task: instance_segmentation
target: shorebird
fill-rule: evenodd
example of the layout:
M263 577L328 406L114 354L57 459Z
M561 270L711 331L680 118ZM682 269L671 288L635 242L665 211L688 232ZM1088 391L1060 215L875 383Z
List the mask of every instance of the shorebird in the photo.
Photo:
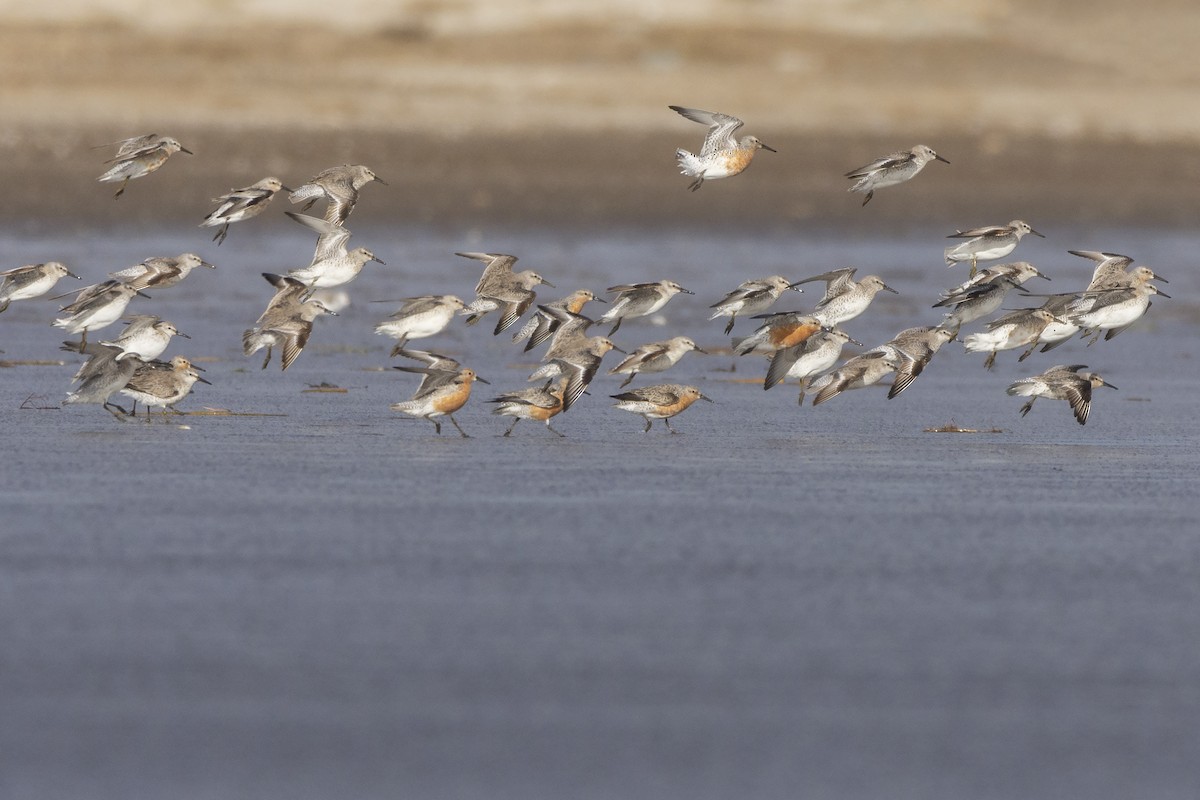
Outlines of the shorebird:
M765 321L749 336L732 340L732 350L737 355L744 355L755 352L771 355L779 350L798 346L826 327L815 315L810 315L799 312L784 312L758 316Z
M888 394L888 399L893 399L906 389L922 372L925 367L942 346L956 338L958 328L941 325L908 328L900 332L888 342L873 349L867 353L878 352L891 357L896 363L896 375Z
M424 338L435 335L446 328L455 314L465 308L464 302L455 295L424 295L402 299L402 306L387 319L375 326L375 332L380 335L390 336L398 341L390 353L393 358L402 350L410 339Z
M597 373L604 355L611 351L625 353L609 339L601 336L587 337L582 334L591 321L581 317L585 321L563 335L561 327L556 339L562 337L562 341L556 341L543 359L546 363L531 374L528 380L532 381L567 376L568 380L564 395L563 412L568 411L585 391Z
M276 293L253 327L243 332L243 352L247 357L265 347L267 352L261 369L268 367L274 347L281 347L281 370L286 370L302 352L311 333L314 319L322 314L337 315L318 299L301 300L309 288L295 279L270 273L263 273L263 277L276 288Z
M388 185L370 169L362 165L341 165L324 170L291 192L289 198L292 204L308 201L300 210L306 211L321 198L327 199L328 203L323 219L327 222L341 226L349 216L357 202L360 189L373 181Z
M971 275L976 274L978 261L999 259L1011 253L1024 236L1031 233L1042 238L1046 238L1022 220L1013 220L1006 225L988 226L958 231L946 237L968 240L945 249L944 254L948 266L953 267L957 262L971 261Z
M917 145L909 150L896 152L876 160L864 166L846 173L844 177L858 181L847 191L865 193L863 207L872 199L875 189L902 183L914 177L933 159L949 164L950 162L925 145Z
M514 417L513 422L503 434L504 438L509 436L520 420L527 419L543 422L548 430L560 437L566 436L550 425L550 420L563 410L563 399L568 377L564 376L557 381L549 381L543 386L502 394L488 401L497 405L492 414Z
M989 352L988 356L984 363L985 368L990 370L994 363L997 352L1029 346L1027 350L1018 360L1023 361L1040 342L1040 335L1046 327L1060 319L1045 308L1015 310L987 324L987 332L974 333L963 338L965 352Z
M447 416L463 438L469 438L452 414L462 408L470 397L472 385L475 381L488 384L470 368L453 368L450 364L457 365L457 361L422 351L404 351L405 355L425 361L427 366L421 367L397 366L393 369L425 375L421 384L410 400L391 404L390 409L413 416L426 419L433 423L437 434L441 434L441 424L437 417Z
M557 309L573 315L579 315L586 303L594 301L601 303L607 302L589 290L578 290L563 298L536 307L534 315L513 337L513 343L527 340L523 350L528 352L556 333L564 321L562 317L553 313Z
M663 280L655 283L623 284L610 287L606 291L616 294L612 302L612 307L596 321L600 323L615 323L607 335L612 336L619 328L623 319L650 315L661 309L671 298L680 293L691 294L695 293L670 280Z
M135 288L115 280L110 280L84 288L72 303L62 308L69 316L55 320L53 324L70 332L81 334L81 344L86 344L88 331L101 329L114 322L123 315L131 299L142 293Z
M867 309L880 290L898 294L896 290L884 283L880 276L868 275L856 282L853 278L857 268L848 267L830 271L795 282L793 286L814 281L825 281L827 285L824 296L815 306L812 315L819 320L822 325L832 328L861 314Z
M1133 259L1115 254L1104 254L1087 251L1069 251L1073 254L1089 258L1099 263L1088 288L1080 292L1068 292L1046 295L1028 294L1027 296L1048 297L1043 307L1057 318L1046 327L1039 339L1042 353L1053 349L1082 329L1087 329L1084 335L1093 337L1089 345L1094 343L1104 331L1107 340L1113 338L1143 315L1150 305L1149 294L1171 297L1148 282L1153 281L1169 282L1148 267L1142 266L1126 271Z
M122 182L120 186L113 199L121 197L130 180L144 176L160 168L173 153L182 152L191 155L193 152L184 147L175 139L155 134L149 134L117 142L118 148L117 154L106 162L114 165L96 179L100 182Z
M1132 257L1119 254L1096 251L1078 250L1067 250L1070 254L1093 261L1096 265L1087 289L1094 290L1109 288L1115 288L1127 285L1128 275L1127 271L1134 261Z
M175 257L151 257L138 264L116 272L110 273L110 277L125 283L138 290L167 288L176 285L186 278L195 267L202 266L215 270L215 265L205 261L199 256L193 253L184 253Z
M874 384L899 367L902 360L884 352L876 351L856 356L848 360L840 367L813 380L809 387L809 391L818 390L812 402L813 406L819 405L843 392L866 387Z
M205 217L199 227L219 227L212 240L219 246L225 240L230 224L246 220L261 214L279 191L291 191L277 177L266 177L249 186L234 190L212 200L218 206Z
M373 261L382 265L387 264L366 248L360 247L348 250L347 245L352 232L338 224L317 218L291 212L284 212L288 217L319 234L313 259L308 267L290 270L287 275L309 287L309 294L316 289L340 286L353 281L359 274L366 263Z
M1081 331L1079 326L1067 318L1067 310L1072 304L1079 303L1082 298L1078 295L1068 294L1050 296L1041 307L1054 317L1053 321L1047 324L1038 337L1037 344L1041 345L1040 352L1047 352L1057 347Z
M942 295L941 299L933 305L934 308L947 307L951 309L945 316L943 325L957 328L986 316L999 309L1008 293L1034 276L1051 280L1030 263L1022 261L991 267L979 272L968 281Z
M662 384L643 387L611 396L618 401L613 407L641 415L645 420L644 432L650 432L652 420L661 418L671 434L678 433L670 426L669 419L687 409L697 400L713 401L702 393L697 387L675 384Z
M1088 369L1086 365L1057 365L1038 375L1017 380L1008 387L1007 394L1014 396L1022 396L1031 398L1020 409L1021 416L1027 415L1038 397L1063 400L1068 402L1076 419L1080 425L1086 424L1089 415L1093 388L1104 386L1117 390L1115 386L1107 382L1097 373L1080 371Z
M738 141L733 134L745 124L739 119L730 115L671 105L670 109L690 120L710 127L698 155L682 149L676 149L676 155L681 173L695 179L689 186L689 190L696 191L705 181L737 175L748 167L759 149L777 152L754 136L748 136Z
M53 261L19 267L0 272L0 313L6 310L12 301L37 298L49 292L62 277L69 276L77 279L81 279L60 262Z
M77 374L80 385L77 389L67 394L63 404L100 404L118 419L125 421L126 411L110 401L111 396L123 388L137 369L145 363L137 356L112 347L67 343L71 348L88 354L92 357L82 366Z
M164 352L174 336L190 338L187 334L180 332L173 323L165 321L154 315L135 315L128 318L128 323L117 339L101 341L101 345L115 347L124 352L135 355L148 362L156 358Z
M460 314L468 315L467 324L472 325L490 311L501 309L501 315L494 329L495 336L512 325L536 300L534 287L544 284L554 289L554 285L532 270L514 272L512 268L518 257L506 254L475 252L456 252L458 256L483 262L485 266L475 289L476 297Z
M764 390L768 390L784 380L792 378L799 380L798 403L803 404L809 379L830 369L836 364L846 343L862 344L839 329L828 329L822 328L800 343L777 350L771 357L770 365L764 383Z
M1100 290L1099 294L1089 297L1067 307L1066 319L1088 334L1093 334L1089 344L1095 343L1103 331L1106 340L1111 339L1126 329L1144 315L1151 305L1150 296L1157 295L1167 298L1171 297L1147 281L1154 279L1153 272L1145 268L1137 269L1145 269L1149 276L1136 279L1129 287Z
M770 277L745 281L719 301L709 307L716 310L708 319L712 320L726 315L730 318L724 330L725 335L730 334L738 315L751 316L763 312L778 300L784 290L791 289L797 292L804 291L784 277L776 275Z
M176 356L168 362L150 361L138 366L120 392L133 399L134 405L131 416L136 415L136 405L139 400L146 406L146 420L150 421L152 408L160 407L165 421L168 408L180 414L173 406L184 399L191 391L196 381L212 385L198 373L204 371L182 356Z
M627 374L628 376L619 388L623 388L634 380L635 376L640 373L655 373L664 371L675 365L689 351L704 352L693 340L685 336L678 336L667 340L646 344L639 347L618 365L609 370L609 374Z
M579 313L573 313L564 308L555 308L549 305L538 306L538 310L555 321L554 331L546 352L541 359L546 365L530 376L529 380L540 380L546 377L553 377L558 367L554 360L564 355L574 353L587 346L587 331L595 322L589 318ZM546 371L546 375L539 375L541 371Z

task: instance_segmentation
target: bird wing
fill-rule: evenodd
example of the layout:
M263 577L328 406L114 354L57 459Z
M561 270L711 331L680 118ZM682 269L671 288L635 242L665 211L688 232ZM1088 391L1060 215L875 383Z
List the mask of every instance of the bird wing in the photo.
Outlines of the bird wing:
M862 177L878 171L894 168L909 162L915 157L911 151L899 151L878 159L857 169L845 173L845 177L853 179Z
M1004 225L995 225L974 228L966 230L959 230L945 238L975 238L985 236L996 236L1011 233L1012 229L1008 226Z

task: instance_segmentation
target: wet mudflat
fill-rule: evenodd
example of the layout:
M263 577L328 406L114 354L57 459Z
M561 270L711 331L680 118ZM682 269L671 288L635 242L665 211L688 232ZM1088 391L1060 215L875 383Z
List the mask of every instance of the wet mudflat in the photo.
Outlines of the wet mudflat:
M1069 247L1127 251L1170 278L1169 293L1134 330L1090 348L1074 342L1020 364L1003 352L991 374L953 342L899 399L871 388L800 409L792 386L761 391L762 364L724 354L688 356L662 379L699 385L710 398L677 418L678 436L608 406L620 380L605 375L557 425L565 440L523 421L509 440L481 399L521 386L535 362L484 323L416 343L453 355L491 381L458 416L470 439L394 414L387 405L410 395L417 377L390 370L387 341L371 330L393 307L365 301L430 292L470 293L478 265L450 254L463 248L515 252L558 285L545 296L667 276L698 292L668 304L661 324L629 320L614 338L623 348L685 332L708 350L729 345L705 308L744 278L779 273L798 278L850 263L898 288L845 329L870 346L911 325L936 323L935 295L963 277L940 264L941 231L910 230L893 237L842 239L831 233L625 232L607 238L542 231L431 234L382 228L354 234L388 262L348 287L353 303L337 318L319 320L309 347L286 374L241 356L239 338L271 294L257 273L307 264L309 238L286 228L238 231L218 250L194 232L43 239L6 236L7 266L58 257L89 280L147 257L193 249L220 265L129 309L170 319L193 337L171 345L209 370L183 410L226 409L238 415L174 417L171 424L119 423L97 407L57 407L77 362L59 350L51 303L17 302L1 318L0 417L6 443L0 483L0 793L7 797L881 797L1193 797L1200 786L1189 752L1200 731L1200 538L1196 534L1196 278L1187 269L1195 237L1155 231L1069 231L1019 249L1064 291L1086 282L1091 264L1064 254ZM1065 404L1041 400L1024 420L1004 386L1056 363L1087 363L1122 388L1098 391L1087 427L1075 425ZM817 287L778 306L810 307ZM980 433L926 433L949 423ZM20 364L63 357L63 367ZM325 382L346 392L305 392Z

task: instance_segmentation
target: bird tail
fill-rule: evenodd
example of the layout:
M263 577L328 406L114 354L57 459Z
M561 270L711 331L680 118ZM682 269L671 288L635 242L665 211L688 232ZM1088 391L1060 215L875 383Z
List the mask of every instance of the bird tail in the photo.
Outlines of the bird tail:
M694 154L688 151L681 149L676 149L676 156L681 173L690 177L698 177L704 172L704 167L699 158Z

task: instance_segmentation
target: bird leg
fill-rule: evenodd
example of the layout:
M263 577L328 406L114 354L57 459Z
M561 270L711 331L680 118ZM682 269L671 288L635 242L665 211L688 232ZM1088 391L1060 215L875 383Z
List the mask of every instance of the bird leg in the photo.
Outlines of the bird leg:
M459 432L462 438L470 438L461 427L452 414L448 414L449 419L454 425Z
M128 176L123 181L120 187L114 196L114 199L117 199L123 194L130 179Z
M565 434L560 432L555 429L550 425L549 420L544 423L548 430L560 437L565 438Z
M515 418L513 422L503 434L504 437L509 437L516 425L520 420L519 416L518 418Z
M985 369L991 370L994 364L997 353L997 351L991 351L984 363Z
M629 376L618 388L623 388L633 381L637 373L632 371Z
M266 357L263 362L261 369L264 370L266 369L270 361L272 353L273 347L268 344Z
M1037 397L1033 397L1026 403L1021 407L1020 412L1021 416L1023 417L1028 414L1031 409L1033 404Z
M125 410L121 407L110 402L105 402L102 407L116 418L123 422L127 421L125 418L126 414Z
M648 416L644 416L645 424L643 431L643 433L649 432L651 428L651 420Z
M669 418L665 417L663 419L664 423L672 435L678 432L671 427L669 422Z
M724 330L725 335L729 335L732 330L733 329L736 317L736 313L731 314L730 320L726 326Z
M435 431L439 436L441 433L441 426L440 422L436 419L432 417L426 417L426 419L432 422L435 426Z

